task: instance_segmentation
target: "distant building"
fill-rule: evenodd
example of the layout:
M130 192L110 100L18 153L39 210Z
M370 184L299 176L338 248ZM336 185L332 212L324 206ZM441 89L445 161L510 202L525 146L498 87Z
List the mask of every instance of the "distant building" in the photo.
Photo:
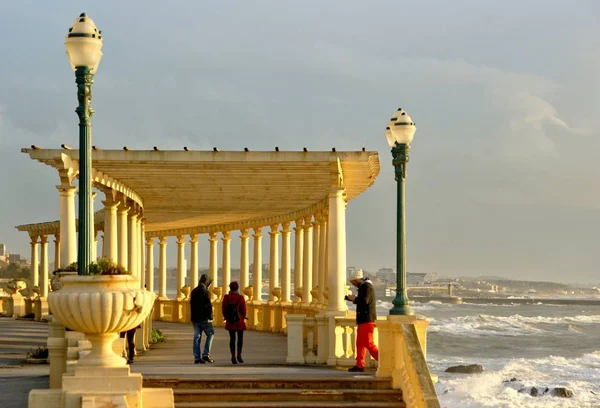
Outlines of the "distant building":
M0 257L4 257L3 258L7 257L8 253L7 254L7 249L5 244L1 244L0 242Z
M379 280L384 281L388 283L392 283L396 281L396 275L395 268L382 268L377 271L376 275Z
M9 263L20 263L21 261L21 255L19 254L10 254L9 253L8 258Z
M425 284L426 278L427 273L408 273L407 276L407 286L422 286Z

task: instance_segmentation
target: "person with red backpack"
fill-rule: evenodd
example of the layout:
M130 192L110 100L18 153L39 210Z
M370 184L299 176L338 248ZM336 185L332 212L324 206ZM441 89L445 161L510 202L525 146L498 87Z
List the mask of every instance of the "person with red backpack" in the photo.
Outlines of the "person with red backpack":
M246 328L246 302L244 296L239 293L239 285L236 281L232 281L229 285L230 290L228 294L224 296L222 303L222 310L223 316L226 322L225 329L229 331L231 359L232 364L243 363L242 355L243 341L243 335ZM236 333L237 335L237 351L236 348Z

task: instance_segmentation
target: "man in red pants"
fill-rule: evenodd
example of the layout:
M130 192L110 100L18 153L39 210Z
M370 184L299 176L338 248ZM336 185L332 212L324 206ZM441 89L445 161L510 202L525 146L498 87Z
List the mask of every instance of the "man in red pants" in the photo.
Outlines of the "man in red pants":
M351 372L363 372L365 367L365 362L366 350L368 350L372 357L378 361L378 349L373 340L373 334L377 319L376 312L376 300L373 285L368 277L363 278L359 277L350 281L358 290L357 296L350 295L345 297L345 300L350 301L357 305L356 312L357 333L356 346L356 365L348 370Z

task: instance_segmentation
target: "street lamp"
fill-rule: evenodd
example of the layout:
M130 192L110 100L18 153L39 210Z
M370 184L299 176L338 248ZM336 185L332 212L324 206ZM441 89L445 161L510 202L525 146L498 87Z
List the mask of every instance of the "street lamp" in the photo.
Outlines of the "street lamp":
M90 105L92 95L91 90L94 75L102 57L102 37L93 20L83 12L74 22L67 35L65 43L70 64L75 73L78 90L77 94L79 105L76 109L79 119L79 223L78 246L78 275L88 275L88 267L91 262L91 246L93 242L93 209L91 175L91 157L92 153L91 132L91 117L94 111Z
M406 284L407 279L406 262L406 234L405 211L405 188L406 166L409 159L410 145L414 137L416 130L415 124L407 113L400 108L393 115L386 129L385 135L389 145L392 147L391 151L393 158L392 162L395 168L395 179L397 182L397 232L396 275L396 295L393 301L393 306L390 310L390 315L414 315L408 298Z

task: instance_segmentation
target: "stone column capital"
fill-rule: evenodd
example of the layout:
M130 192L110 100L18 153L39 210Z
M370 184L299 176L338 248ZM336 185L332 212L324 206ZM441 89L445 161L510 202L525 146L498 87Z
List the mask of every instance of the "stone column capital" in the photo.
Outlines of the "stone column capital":
M37 244L38 242L39 236L37 235L30 235L31 244L32 246Z
M60 234L55 234L54 237L54 241L53 241L55 244L60 243Z
M177 241L176 241L178 245L184 245L185 243L185 236L183 235L178 235L177 237Z
M154 245L154 237L151 237L146 239L146 243L147 247L153 247Z
M217 242L218 240L217 235L219 234L216 232L210 232L209 235L209 242Z
M230 237L231 231L225 231L223 232L222 233L222 238L221 238L223 242L230 241L231 239Z
M240 232L240 238L241 240L248 239L249 237L249 229L241 229Z
M272 237L277 237L279 234L279 229L278 231L279 225L280 224L272 224L270 227L269 235Z
M292 224L288 221L282 223L282 228L281 233L286 234L287 234L291 233L290 224Z
M162 246L166 246L167 242L167 237L159 237L159 245Z
M304 219L304 229L312 227L312 215L308 216L305 216Z
M191 244L198 243L198 234L191 234L189 235L190 239L190 242Z
M253 238L258 239L262 238L262 228L264 227L259 227L261 228L254 228Z
M74 196L75 190L76 192L77 188L76 186L66 185L57 185L56 187L60 194L61 195Z

